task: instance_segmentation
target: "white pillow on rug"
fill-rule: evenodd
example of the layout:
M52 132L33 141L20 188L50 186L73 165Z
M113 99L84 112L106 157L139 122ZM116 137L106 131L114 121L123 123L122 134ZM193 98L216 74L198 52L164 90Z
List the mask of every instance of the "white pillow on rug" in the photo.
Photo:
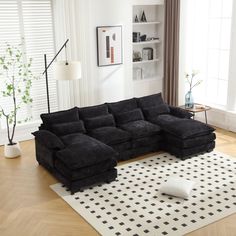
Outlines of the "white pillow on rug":
M193 181L188 180L181 178L170 177L162 186L161 185L160 191L165 194L181 198L186 199L189 197L191 192L193 188L196 183Z

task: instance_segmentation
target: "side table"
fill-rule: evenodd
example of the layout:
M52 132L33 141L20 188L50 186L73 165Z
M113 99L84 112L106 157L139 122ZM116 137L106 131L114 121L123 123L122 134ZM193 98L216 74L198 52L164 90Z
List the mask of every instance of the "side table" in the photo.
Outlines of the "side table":
M200 112L204 112L205 114L205 122L207 125L207 111L211 109L211 107L206 105L195 103L194 104L193 108L186 108L186 106L184 105L178 107L189 112L193 114L193 119L195 119L195 114Z

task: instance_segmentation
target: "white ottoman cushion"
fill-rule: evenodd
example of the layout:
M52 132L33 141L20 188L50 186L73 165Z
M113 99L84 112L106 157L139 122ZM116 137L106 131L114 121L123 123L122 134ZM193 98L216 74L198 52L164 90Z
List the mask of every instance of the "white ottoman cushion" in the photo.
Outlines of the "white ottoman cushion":
M182 198L187 199L189 196L193 188L196 183L193 181L188 180L181 178L170 177L161 187L160 190L161 193L165 193L165 194Z

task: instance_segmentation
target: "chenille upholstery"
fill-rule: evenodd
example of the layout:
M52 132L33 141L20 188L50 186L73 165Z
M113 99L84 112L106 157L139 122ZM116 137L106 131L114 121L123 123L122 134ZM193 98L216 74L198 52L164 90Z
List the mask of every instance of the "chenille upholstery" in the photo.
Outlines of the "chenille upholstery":
M40 115L43 122L38 131L34 132L36 144L36 157L37 161L51 172L57 179L68 187L72 193L77 191L81 188L97 183L106 181L110 182L117 178L117 171L115 167L120 160L125 160L148 153L160 150L166 151L182 159L188 158L199 153L206 152L213 150L215 146L215 136L213 128L201 122L190 119L192 114L177 107L170 106L164 102L160 93L139 98L133 98L121 101L86 107L78 108L76 107L68 110Z

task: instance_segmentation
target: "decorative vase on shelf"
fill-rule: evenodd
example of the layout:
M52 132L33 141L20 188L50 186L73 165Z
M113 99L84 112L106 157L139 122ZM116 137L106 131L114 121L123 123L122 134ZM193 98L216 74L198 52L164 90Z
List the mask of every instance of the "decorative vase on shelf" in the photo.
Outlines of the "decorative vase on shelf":
M185 108L193 108L194 106L194 101L191 89L190 91L187 92L185 96Z

